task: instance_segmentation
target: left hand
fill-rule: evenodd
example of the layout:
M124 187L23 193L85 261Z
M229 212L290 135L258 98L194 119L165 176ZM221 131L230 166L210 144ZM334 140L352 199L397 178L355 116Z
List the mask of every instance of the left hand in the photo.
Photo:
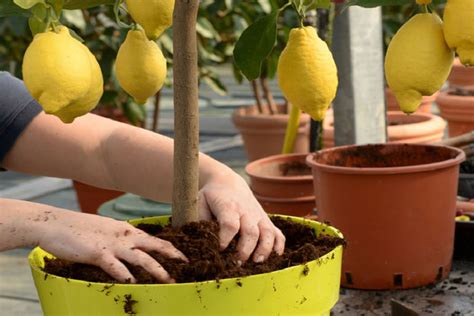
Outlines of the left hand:
M199 193L199 212L201 220L210 220L213 214L220 226L219 236L221 249L225 249L236 235L240 232L240 236L237 248L241 263L247 261L251 255L254 262L262 262L267 259L273 249L277 254L282 255L285 247L285 237L279 229L272 223L267 214L255 198L247 184L240 176L233 172L226 176L208 181L201 189Z

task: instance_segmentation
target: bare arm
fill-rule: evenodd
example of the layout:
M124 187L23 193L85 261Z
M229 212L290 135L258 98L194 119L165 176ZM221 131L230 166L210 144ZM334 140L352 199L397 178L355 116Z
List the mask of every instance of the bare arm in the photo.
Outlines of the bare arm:
M56 118L41 113L30 124L3 162L7 168L32 174L39 174L73 179L101 187L135 193L159 201L171 201L173 159L173 143L171 139L151 132L90 114L76 120L73 124L65 125ZM209 220L211 212L217 219L221 225L220 235L221 245L224 249L239 231L241 236L238 248L241 260L245 262L252 254L255 261L261 261L268 256L273 249L279 253L283 252L285 238L270 221L261 207L255 199L244 180L229 168L207 156L202 154L200 158L200 204L201 218Z
M0 218L0 251L27 246L40 246L47 251L63 259L100 266L103 270L116 279L125 282L136 282L121 260L143 267L151 273L154 277L162 282L174 282L162 266L145 252L155 251L169 257L177 258L187 261L186 257L168 242L151 236L125 222L118 221L100 216L72 212L45 205L15 200L0 199L0 209L2 210Z

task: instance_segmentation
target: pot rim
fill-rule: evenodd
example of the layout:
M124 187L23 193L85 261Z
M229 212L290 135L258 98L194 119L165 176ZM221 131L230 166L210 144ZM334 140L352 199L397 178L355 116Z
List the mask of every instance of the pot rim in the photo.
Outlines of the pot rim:
M279 160L286 157L292 158L295 157L302 157L302 163L306 163L306 157L308 153L294 153L290 154L282 154L274 155L263 158L253 161L249 163L245 166L245 171L248 176L255 179L262 181L270 182L287 183L307 181L313 181L313 174L306 175L296 176L270 176L262 175L252 172L256 165L265 164L272 161Z
M255 197L260 201L278 203L295 203L308 202L312 202L316 200L316 198L314 195L297 197L291 198L279 198L267 197L259 195L254 193Z
M474 98L474 96L466 95L468 96L464 96L449 94L457 89L453 88L448 88L448 89L441 91L437 97L436 100L436 101L438 104L439 100L443 101L443 100L448 98L451 99L455 99L461 102L469 102L471 103Z
M326 172L342 174L380 175L401 174L413 173L438 170L458 165L465 160L465 153L460 149L453 147L437 145L400 143L384 143L380 144L372 144L375 145L380 145L394 147L406 146L415 147L447 148L448 148L457 153L456 157L449 159L443 161L425 164L398 167L374 168L369 168L345 167L335 166L319 163L314 161L314 153L309 154L306 159L307 164L313 168L313 170L317 168ZM326 149L318 152L320 153L345 150L350 148L370 146L366 144L364 145L350 145L331 148Z

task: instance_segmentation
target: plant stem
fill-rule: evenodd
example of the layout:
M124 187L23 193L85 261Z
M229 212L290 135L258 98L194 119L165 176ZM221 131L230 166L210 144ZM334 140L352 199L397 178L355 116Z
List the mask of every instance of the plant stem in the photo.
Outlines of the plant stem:
M173 38L174 58L173 62L174 78L174 105L175 109L174 122L175 130L174 153L173 198L172 223L175 228L190 222L198 221L197 197L198 199L199 163L199 123L198 100L198 71L196 27L199 0L176 0L173 18Z
M155 97L154 108L154 114L152 127L152 131L156 132L160 131L158 129L160 113L160 106L161 94L161 90L160 90L156 93Z
M285 135L285 138L282 153L284 154L288 154L293 152L297 134L298 132L299 124L299 120L301 112L297 106L291 105L290 115Z
M254 79L251 83L252 88L256 102L259 113L259 114L263 114L264 112L262 101L259 90L257 84L257 83Z
M263 92L267 101L268 106L270 111L270 114L273 115L278 113L278 110L270 90L268 85L268 81L267 78L260 77L260 83L262 87Z
M422 11L425 13L429 13L428 7L429 6L425 4L425 5L422 6Z

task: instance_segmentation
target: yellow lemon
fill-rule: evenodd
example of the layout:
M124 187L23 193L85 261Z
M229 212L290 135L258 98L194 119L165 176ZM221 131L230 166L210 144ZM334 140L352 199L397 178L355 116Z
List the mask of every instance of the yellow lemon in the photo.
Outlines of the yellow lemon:
M456 51L459 56L461 63L467 66L474 66L474 0L448 0L444 12L444 35L449 47Z
M145 32L149 39L157 39L166 29L172 25L174 5L175 1L173 0L125 0L129 12L133 19L145 29Z
M403 25L395 35L389 45L386 56L385 63L385 73L388 84L394 93L402 111L406 113L414 113L422 101L422 96L430 96L440 89L446 80L450 72L454 57L453 53L446 44L444 38L441 19L436 15L429 13L425 13L416 15Z
M156 94L163 85L165 80L167 71L166 60L158 46L154 41L150 41L142 30L132 30L128 32L126 39L119 49L115 65L117 78L121 86L127 93L133 97L138 104L144 104L148 98Z
M24 82L29 92L39 103L46 113L55 115L65 123L71 123L76 117L84 115L93 109L99 101L103 93L103 80L101 71L98 63L87 47L72 37L66 27L60 26L57 33L53 31L37 34L25 52L22 68Z
M331 103L335 97L338 84L337 69L332 55L326 43L319 38L314 27L306 26L306 27L291 29L287 45L280 56L278 64L278 79L279 85L284 95L290 103L296 106L316 120L322 120Z

